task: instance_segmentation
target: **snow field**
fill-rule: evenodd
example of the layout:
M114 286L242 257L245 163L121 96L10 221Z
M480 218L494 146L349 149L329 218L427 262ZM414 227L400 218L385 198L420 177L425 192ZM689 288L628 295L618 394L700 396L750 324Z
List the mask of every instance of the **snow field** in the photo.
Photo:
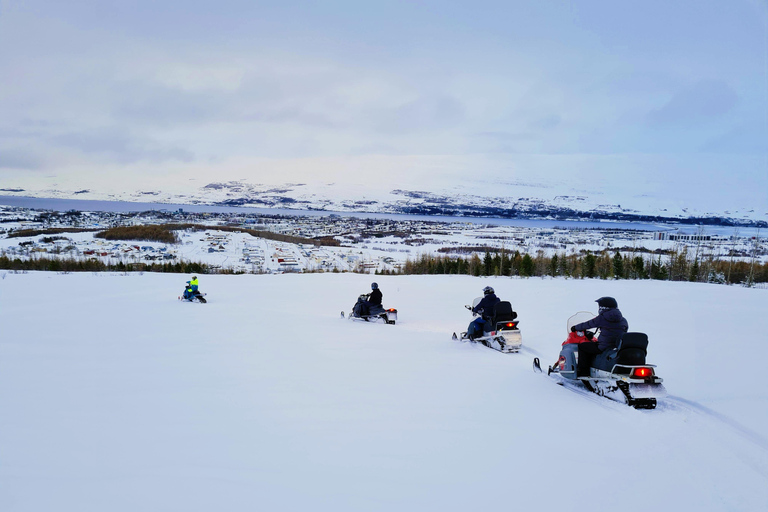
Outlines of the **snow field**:
M762 322L768 303L766 291L713 285L640 281L484 278L461 276L372 276L349 274L199 276L210 302L204 305L178 302L187 275L8 273L0 281L0 511L265 510L463 510L487 508L561 510L608 509L621 502L623 510L765 510L768 503L768 389L760 371L746 371L768 357ZM632 329L649 334L649 356L672 396L653 411L638 411L598 397L584 398L531 371L532 357L539 356L544 366L556 360L568 316L579 310L596 310L594 300L603 295L615 296ZM464 308L488 283L519 312L525 350L518 354L502 354L477 345L450 341L451 332L464 330L472 317ZM340 320L374 279L381 285L385 306L399 309L396 326Z

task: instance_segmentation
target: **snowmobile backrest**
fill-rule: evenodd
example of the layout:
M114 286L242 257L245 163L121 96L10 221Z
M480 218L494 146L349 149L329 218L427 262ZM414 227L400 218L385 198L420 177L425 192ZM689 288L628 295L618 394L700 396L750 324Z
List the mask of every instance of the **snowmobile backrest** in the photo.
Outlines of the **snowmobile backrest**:
M641 349L646 352L648 344L648 338L645 333L633 332L628 332L623 334L619 342L618 347L619 351L632 348Z
M514 320L518 315L512 310L511 303L507 301L500 301L494 308L494 322L501 322Z
M645 364L646 354L647 356L648 336L643 333L629 332L622 335L618 345L618 358L615 364L621 364L633 366Z

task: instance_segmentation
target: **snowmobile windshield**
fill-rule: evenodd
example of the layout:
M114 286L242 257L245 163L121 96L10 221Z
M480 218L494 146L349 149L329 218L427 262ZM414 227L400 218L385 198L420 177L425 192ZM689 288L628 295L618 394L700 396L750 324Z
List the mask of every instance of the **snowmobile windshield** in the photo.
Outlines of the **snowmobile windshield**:
M570 333L572 327L576 325L581 323L586 322L596 317L597 315L590 312L582 311L575 314L568 319L567 326L567 332Z

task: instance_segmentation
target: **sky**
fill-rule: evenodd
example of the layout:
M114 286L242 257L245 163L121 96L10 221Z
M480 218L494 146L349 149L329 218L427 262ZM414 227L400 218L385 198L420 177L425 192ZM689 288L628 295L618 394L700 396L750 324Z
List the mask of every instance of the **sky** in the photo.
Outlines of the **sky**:
M398 188L439 182L448 173L491 182L495 179L554 181L566 178L597 186L639 174L652 176L660 194L673 174L676 185L690 181L712 187L725 181L738 184L729 194L752 187L749 201L768 206L768 0L617 2L613 0L551 1L292 2L224 1L92 1L0 0L0 176L33 186L55 177L80 175L95 181L121 178L126 184L191 176L273 182L341 179L352 174L398 173Z

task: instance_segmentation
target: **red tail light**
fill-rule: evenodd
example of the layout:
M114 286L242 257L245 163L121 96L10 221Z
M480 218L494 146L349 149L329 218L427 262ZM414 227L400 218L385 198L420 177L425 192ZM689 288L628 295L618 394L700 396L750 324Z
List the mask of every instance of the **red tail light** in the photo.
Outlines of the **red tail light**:
M508 328L513 329L517 327L518 322L507 322L506 324L505 322L505 327Z
M652 368L644 367L640 367L638 368L634 368L632 374L633 377L640 378L646 378L652 376L653 376L653 370Z

